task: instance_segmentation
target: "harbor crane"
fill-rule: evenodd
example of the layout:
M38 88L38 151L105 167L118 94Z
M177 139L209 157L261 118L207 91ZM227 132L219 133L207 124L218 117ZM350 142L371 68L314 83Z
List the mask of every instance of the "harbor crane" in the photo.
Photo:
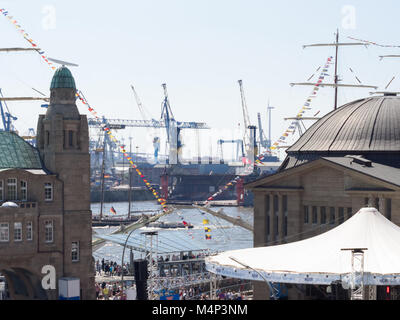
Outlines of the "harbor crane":
M242 80L238 80L240 90L241 98L242 109L243 115L244 130L244 134L243 141L247 152L252 146L250 144L250 137L248 131L248 127L251 126L247 105L244 93L243 85L243 81Z
M242 158L245 157L244 149L243 144L243 140L239 139L235 140L223 140L221 139L217 141L220 157L220 158L223 162L224 158L223 153L223 144L226 143L231 143L236 144L236 159L234 160L239 160L239 154Z
M198 130L203 129L211 129L206 123L196 122L184 122L176 121L171 108L165 83L162 86L164 90L164 97L162 105L161 118L160 120L150 119L152 120L139 120L117 119L109 119L103 118L103 122L111 129L115 128L122 129L129 127L156 128L166 128L167 136L167 141L170 147L170 155L169 164L178 164L178 152L182 145L180 137L180 133L181 129L194 129ZM100 127L101 123L97 120L89 117L88 122L89 127Z
M269 143L270 143L266 137L264 131L262 127L261 114L259 113L257 113L258 122L259 130L259 140L260 150L262 146L264 148L269 148Z

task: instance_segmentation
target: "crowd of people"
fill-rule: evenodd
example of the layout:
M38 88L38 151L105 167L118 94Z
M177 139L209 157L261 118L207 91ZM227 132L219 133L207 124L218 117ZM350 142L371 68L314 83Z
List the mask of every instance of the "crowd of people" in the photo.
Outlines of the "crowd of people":
M104 258L101 261L97 260L96 263L96 275L118 276L122 276L121 275L123 271L126 276L129 272L129 264L125 262L123 266L122 266L113 261L105 261Z
M96 283L95 285L96 289L96 299L101 300L125 300L121 298L126 298L126 295L121 293L121 286L118 285L114 283L115 284L108 284L104 282L100 284Z

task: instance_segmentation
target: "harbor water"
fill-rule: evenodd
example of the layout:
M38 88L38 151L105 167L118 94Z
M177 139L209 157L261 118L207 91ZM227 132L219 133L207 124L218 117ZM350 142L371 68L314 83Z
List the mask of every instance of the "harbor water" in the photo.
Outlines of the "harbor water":
M130 239L134 237L137 241L138 246L146 247L146 242L145 237L141 232L152 231L158 231L158 244L160 251L175 253L183 249L187 252L189 251L204 250L208 249L211 253L253 247L253 236L252 232L226 221L203 212L195 208L191 209L178 209L168 215L162 217L157 221L164 222L186 222L194 226L191 228L176 228L168 229L149 227L143 227L133 232ZM93 252L93 256L97 261L102 259L116 262L121 265L123 246L115 243L107 242L104 246ZM222 208L224 213L236 218L239 217L253 226L253 208L233 207L216 207L212 210L219 210ZM103 216L117 217L126 215L128 212L128 202L103 203ZM139 201L131 203L131 211L133 215L141 215L140 211L148 214L150 210L160 210L160 206L154 201ZM94 232L101 234L108 234L119 228L114 226L112 227L93 227ZM100 203L91 203L92 215L98 215L100 211ZM133 251L135 259L140 258L144 258L144 253L137 251ZM129 255L125 251L124 262L129 261ZM206 239L206 234L211 235L211 239ZM205 231L205 226L209 228L208 232ZM115 210L115 214L111 212L111 208Z

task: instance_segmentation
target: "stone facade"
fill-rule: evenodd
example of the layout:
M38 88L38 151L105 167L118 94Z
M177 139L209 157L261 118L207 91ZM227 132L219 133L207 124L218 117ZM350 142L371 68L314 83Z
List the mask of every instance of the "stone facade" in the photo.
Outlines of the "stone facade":
M2 239L0 230L0 273L5 275L13 299L58 299L58 279L62 277L76 277L80 279L81 299L95 299L94 278L94 263L92 255L92 237L90 201L90 159L88 147L89 141L86 115L80 115L75 103L75 92L74 81L72 86L63 86L63 81L53 81L60 75L56 72L52 83L50 105L45 115L40 115L37 127L37 146L42 164L42 169L19 168L11 168L0 171L0 183L3 187L1 200L16 202L19 207L0 207L0 229L3 222L3 236L6 232L5 224L8 223L9 240ZM45 264L55 266L57 289L42 290L42 268ZM61 67L64 76L72 76L67 68ZM16 179L16 196L14 196L14 187L9 178ZM54 82L59 85L53 87Z

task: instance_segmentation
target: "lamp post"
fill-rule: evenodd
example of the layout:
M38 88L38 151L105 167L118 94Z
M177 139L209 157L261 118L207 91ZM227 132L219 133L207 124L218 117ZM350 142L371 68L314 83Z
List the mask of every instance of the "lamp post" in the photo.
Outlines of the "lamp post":
M261 277L267 284L270 289L272 296L274 300L278 300L277 299L274 289L270 283L260 272L253 268L247 265L235 258L230 256L229 259L230 259L239 264L245 267L246 268L250 269L254 271L261 276Z
M123 296L124 292L124 285L123 281L124 275L124 267L123 269L124 263L124 256L127 243L131 235L136 229L132 229L134 230L131 230L126 239L124 244L122 256L121 267L122 268L121 273L121 297Z

